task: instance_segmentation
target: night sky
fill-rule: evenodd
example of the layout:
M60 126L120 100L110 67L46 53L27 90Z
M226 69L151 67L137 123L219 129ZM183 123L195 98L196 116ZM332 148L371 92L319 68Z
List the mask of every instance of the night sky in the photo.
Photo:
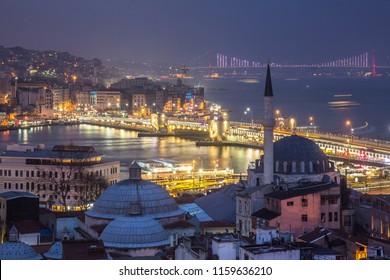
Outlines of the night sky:
M0 0L0 45L7 47L21 46L28 49L65 51L87 58L124 58L138 61L155 62L187 63L210 50L214 53L218 52L248 60L284 62L289 63L319 62L352 56L376 49L378 64L390 64L390 0L384 0L69 0L65 1L49 0Z

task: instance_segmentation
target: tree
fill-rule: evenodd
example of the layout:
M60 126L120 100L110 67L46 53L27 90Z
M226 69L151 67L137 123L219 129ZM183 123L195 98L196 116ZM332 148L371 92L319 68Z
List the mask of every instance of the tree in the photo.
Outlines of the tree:
M72 144L64 146L55 146L52 151L53 153L50 159L43 159L41 164L46 168L37 167L37 178L36 182L38 191L42 194L43 200L49 195L48 203L50 208L56 202L63 206L64 210L68 210L68 206L70 202L74 205L84 207L86 202L91 199L96 199L100 194L108 185L107 179L92 172L90 167L98 162L94 148L85 146L76 146Z
M79 196L79 205L83 207L86 207L89 203L94 202L98 199L103 191L106 190L109 185L109 183L107 179L103 176L95 175L97 174L92 172L86 174L81 181L81 183L78 190Z

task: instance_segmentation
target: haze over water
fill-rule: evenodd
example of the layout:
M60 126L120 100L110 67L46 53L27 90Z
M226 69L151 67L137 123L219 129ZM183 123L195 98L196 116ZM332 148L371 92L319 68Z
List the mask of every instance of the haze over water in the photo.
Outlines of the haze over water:
M354 133L358 136L390 140L390 80L385 78L336 77L286 78L272 77L275 109L279 109L284 117L293 117L297 119L298 126L307 126L309 122L309 117L312 116L319 130L334 133L349 134L350 127L346 127L346 120L351 121L353 128L362 127L368 121L368 127L363 129L356 129ZM250 122L251 114L243 114L248 106L252 111L254 120L263 117L263 105L264 77L253 79L224 79L206 80L200 83L205 86L205 99L231 109L231 119ZM341 108L333 108L327 103L335 101L350 101L360 105ZM333 95L352 95L337 97Z

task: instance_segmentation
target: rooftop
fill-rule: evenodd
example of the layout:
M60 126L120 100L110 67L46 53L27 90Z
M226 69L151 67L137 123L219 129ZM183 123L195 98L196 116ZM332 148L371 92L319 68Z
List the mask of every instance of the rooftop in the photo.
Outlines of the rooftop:
M265 245L252 245L242 246L240 247L253 254L260 254L277 252L293 250L299 250L298 248L292 247L286 244L282 245L277 245L273 246Z
M317 227L312 231L299 237L299 239L300 239L308 243L312 243L317 241L325 237L326 236L331 235L331 232L325 228L319 227Z
M271 220L281 215L279 214L281 213L274 212L265 208L263 208L259 210L253 213L252 212L252 216L266 220Z
M39 233L42 229L46 228L41 222L33 220L22 220L24 221L20 221L16 222L13 224L19 233L22 234L35 233Z
M334 187L339 187L339 185L333 182L310 182L310 183L303 185L305 186L300 186L289 189L286 191L276 191L265 195L265 197L267 197L282 200L290 198L309 194L316 193L322 191L327 190Z
M214 220L222 220L232 222L236 222L236 190L241 187L238 185L232 184L225 187L221 190L203 197L197 198L194 202Z
M0 197L5 198L3 199L9 200L18 198L22 198L22 197L26 198L30 198L39 199L39 197L28 192L16 191L6 191L8 192L4 192L0 193Z

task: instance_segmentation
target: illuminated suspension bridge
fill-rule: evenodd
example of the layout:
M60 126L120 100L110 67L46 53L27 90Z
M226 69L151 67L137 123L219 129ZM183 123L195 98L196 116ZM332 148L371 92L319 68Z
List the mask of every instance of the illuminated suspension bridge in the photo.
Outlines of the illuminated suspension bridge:
M335 59L318 63L298 64L285 64L271 63L271 67L284 68L371 68L371 73L375 76L377 68L390 68L390 66L385 66L377 65L376 60L376 54L374 49L371 54L367 52L362 53L348 57L340 58ZM228 69L247 68L259 68L267 66L267 62L263 62L236 57L226 55L222 53L214 53L210 50L190 61L191 69L214 68Z

